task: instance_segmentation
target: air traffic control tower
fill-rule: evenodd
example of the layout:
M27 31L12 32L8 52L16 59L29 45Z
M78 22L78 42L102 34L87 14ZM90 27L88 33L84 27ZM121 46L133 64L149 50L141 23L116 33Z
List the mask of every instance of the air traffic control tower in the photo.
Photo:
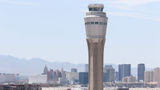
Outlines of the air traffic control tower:
M103 12L104 5L102 4L90 4L88 7L89 11L86 13L85 20L86 37L88 46L89 65L88 67L89 69L89 90L103 90L103 56L105 41L106 31L107 23L107 19L106 14L107 13Z

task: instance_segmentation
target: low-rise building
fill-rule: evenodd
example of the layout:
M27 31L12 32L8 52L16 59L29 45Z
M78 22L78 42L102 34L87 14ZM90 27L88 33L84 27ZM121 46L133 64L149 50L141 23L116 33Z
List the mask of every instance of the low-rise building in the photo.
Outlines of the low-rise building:
M86 87L72 88L74 87L42 87L42 90L88 90L88 88ZM127 88L118 88L112 87L114 88L104 88L104 90L130 90Z
M40 85L36 85L26 84L24 85L0 85L0 90L42 90L41 86Z
M160 88L131 88L128 90L160 90Z
M74 82L79 80L79 73L77 72L66 72L66 77L68 81L69 79L70 84L72 82Z
M19 74L12 74L0 73L0 83L9 83L16 82L18 79Z
M136 77L132 76L127 76L129 77L124 77L122 81L123 82L136 82Z
M30 76L28 82L30 84L40 84L47 83L47 75L36 75L34 76Z

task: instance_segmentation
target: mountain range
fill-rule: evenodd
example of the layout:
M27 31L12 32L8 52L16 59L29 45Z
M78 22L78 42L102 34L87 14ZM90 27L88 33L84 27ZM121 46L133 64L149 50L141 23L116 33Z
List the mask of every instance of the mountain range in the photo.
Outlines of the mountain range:
M40 74L42 73L45 66L45 64L48 68L49 69L53 69L53 70L57 69L61 70L59 69L64 68L65 71L70 71L72 67L73 68L77 68L79 72L85 71L84 70L84 64L74 64L66 62L51 62L38 58L34 58L27 60L29 59L20 59L12 56L0 55L0 73L16 73L24 75L33 75Z
M26 59L22 59L11 56L4 55L0 55L0 73L16 73L22 75L35 75L43 73L43 68L44 70L45 65L49 68L47 69L52 69L54 70L59 69L59 71L62 67L65 71L71 71L71 68L77 68L78 72L83 72L85 69L85 64L74 64L66 62L52 62L38 58ZM132 75L135 76L136 76L137 70L137 68L133 68L132 66ZM118 70L118 66L114 64L110 64L116 69L116 71Z

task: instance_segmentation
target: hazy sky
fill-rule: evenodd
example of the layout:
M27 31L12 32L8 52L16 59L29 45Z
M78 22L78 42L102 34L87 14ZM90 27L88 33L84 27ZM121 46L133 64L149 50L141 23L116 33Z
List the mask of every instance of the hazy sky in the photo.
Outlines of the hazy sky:
M104 11L107 12L108 19L108 26L105 49L104 58L105 63L119 64L120 63L131 63L134 67L139 63L145 63L149 67L156 67L160 66L160 4L160 0L0 0L0 55L11 55L20 58L26 58L28 59L36 57L48 60L49 61L53 61L77 63L88 63L88 55L85 32L84 21L85 11L86 13L88 4L93 3L104 3L105 7Z

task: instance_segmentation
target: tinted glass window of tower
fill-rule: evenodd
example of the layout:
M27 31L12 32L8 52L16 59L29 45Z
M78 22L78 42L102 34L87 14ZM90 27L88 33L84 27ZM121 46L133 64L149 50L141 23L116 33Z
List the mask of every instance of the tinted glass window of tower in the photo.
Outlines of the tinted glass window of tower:
M87 22L84 24L88 25L95 24L104 25L108 24L105 22Z
M103 8L89 8L89 11L103 11Z

